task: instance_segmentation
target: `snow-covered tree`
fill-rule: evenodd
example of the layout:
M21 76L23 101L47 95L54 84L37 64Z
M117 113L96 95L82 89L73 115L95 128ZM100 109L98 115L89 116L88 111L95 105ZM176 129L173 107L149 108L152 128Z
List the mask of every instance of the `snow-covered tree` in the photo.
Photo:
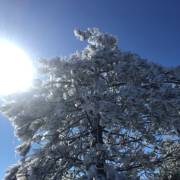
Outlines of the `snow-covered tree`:
M23 158L15 165L9 168L6 174L5 180L14 180L18 179L35 180L85 179L94 180L113 180L146 178L151 179L160 179L164 176L162 172L165 172L168 178L180 168L180 67L172 68L166 68L156 64L147 61L135 54L128 52L122 52L117 45L117 41L115 37L106 33L102 33L97 29L93 28L86 31L75 30L75 34L79 39L88 42L87 47L83 50L65 58L56 58L48 60L42 60L39 69L39 77L31 91L9 97L4 105L1 109L11 121L14 127L16 135L23 142L17 147L17 151Z

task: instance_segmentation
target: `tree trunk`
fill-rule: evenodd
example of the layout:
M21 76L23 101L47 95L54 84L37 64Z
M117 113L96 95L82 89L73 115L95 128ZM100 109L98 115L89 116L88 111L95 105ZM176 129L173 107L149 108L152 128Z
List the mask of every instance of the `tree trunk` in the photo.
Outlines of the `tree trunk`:
M104 157L104 153L102 149L98 147L102 147L104 143L103 140L103 127L98 124L100 123L98 123L96 128L94 128L94 130L92 132L93 138L94 136L94 141L96 141L92 144L92 148L93 147L97 149L96 154L96 174L93 178L92 176L92 180L106 180L106 173L104 167L105 161Z
M97 179L100 180L105 180L106 178L106 173L104 167L105 161L104 156L104 152L101 150L100 150L96 152L97 154L97 161L96 165L97 169L97 177L98 175ZM102 146L103 144L103 135L102 137L103 128L99 125L98 125L96 134L96 138L97 146L99 145Z

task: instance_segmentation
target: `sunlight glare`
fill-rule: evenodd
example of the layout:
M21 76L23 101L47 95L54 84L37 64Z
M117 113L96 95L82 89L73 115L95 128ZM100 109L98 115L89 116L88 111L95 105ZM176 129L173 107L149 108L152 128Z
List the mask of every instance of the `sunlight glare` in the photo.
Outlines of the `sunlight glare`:
M0 95L8 95L13 93L26 91L32 84L33 74L33 69L32 62L28 56L24 51L13 44L10 43L5 41L0 41Z

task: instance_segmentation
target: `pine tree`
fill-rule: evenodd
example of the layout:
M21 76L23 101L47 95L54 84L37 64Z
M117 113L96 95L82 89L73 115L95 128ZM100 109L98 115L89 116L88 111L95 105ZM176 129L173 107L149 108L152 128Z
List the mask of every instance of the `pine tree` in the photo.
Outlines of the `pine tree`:
M118 48L116 38L109 34L100 32L98 29L93 28L85 31L76 30L75 34L79 39L88 43L87 47L81 51L64 58L56 58L48 60L42 60L39 69L39 75L34 86L30 91L9 97L4 105L1 109L11 121L14 127L16 135L23 142L17 148L17 152L23 157L17 164L10 167L6 174L5 180L14 180L18 179L39 180L81 179L98 180L112 180L148 178L162 178L161 173L164 169L167 174L171 174L180 167L180 147L179 142L180 138L180 68L167 68L147 61L136 54L129 52L123 52Z

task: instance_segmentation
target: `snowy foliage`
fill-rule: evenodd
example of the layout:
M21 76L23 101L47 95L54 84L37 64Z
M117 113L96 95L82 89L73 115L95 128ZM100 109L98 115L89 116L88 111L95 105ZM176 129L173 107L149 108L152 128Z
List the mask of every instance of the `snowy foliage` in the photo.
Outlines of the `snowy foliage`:
M161 178L161 172L165 172L168 177L177 170L180 169L180 148L179 144L180 136L180 68L166 68L147 61L135 54L128 52L123 52L118 49L116 37L100 31L94 28L84 31L76 30L75 34L80 40L87 41L88 45L85 49L72 55L67 58L58 58L47 60L42 60L39 70L39 78L36 82L33 89L29 92L9 97L4 105L1 109L9 118L13 125L17 136L23 143L17 147L17 151L22 156L22 160L17 165L10 168L7 172L5 180L15 180L20 176L29 180L90 179L102 180L107 179L111 180L148 178L149 179Z

